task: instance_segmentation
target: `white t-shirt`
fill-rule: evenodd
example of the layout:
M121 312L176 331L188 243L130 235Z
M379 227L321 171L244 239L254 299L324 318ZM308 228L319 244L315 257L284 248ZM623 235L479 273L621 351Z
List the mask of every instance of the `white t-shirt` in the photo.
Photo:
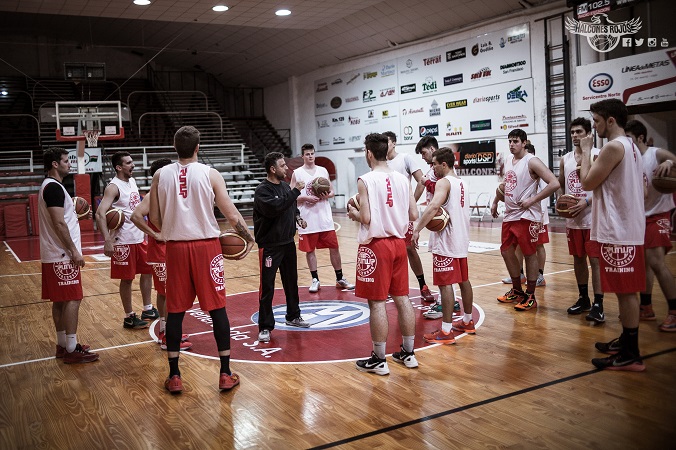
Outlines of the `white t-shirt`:
M309 234L328 231L335 230L331 208L328 199L321 199L313 205L303 202L298 202L298 208L303 219L308 223L305 229L298 227L298 234ZM295 180L305 182L304 195L312 195L312 191L310 187L310 182L318 177L323 177L329 179L328 171L322 166L315 166L314 174L310 172L303 166L294 171Z
M444 178L448 179L451 185L447 200L442 205L449 214L451 219L447 226L440 232L430 232L430 240L429 251L435 254L448 257L459 258L467 258L469 245L470 212L468 194L464 182L460 178L448 175Z
M119 229L110 231L110 235L115 239L115 245L132 244L137 244L143 242L145 238L145 234L131 222L130 217L137 205L142 201L134 178L130 178L128 182L126 182L114 176L110 182L118 187L119 195L118 199L111 206L123 210L125 219L123 224Z
M377 171L372 171L359 177L364 183L367 190L370 209L371 220L369 225L361 224L358 234L358 244L369 244L373 238L384 238L393 237L404 238L408 226L410 189L409 183L403 175L394 171L388 173Z
M655 170L658 166L657 155L657 147L649 147L642 156L643 164L643 171L645 178L645 182L647 185L647 196L645 199L645 215L646 217L670 211L674 208L674 203L672 194L664 194L659 192L653 187L652 182Z

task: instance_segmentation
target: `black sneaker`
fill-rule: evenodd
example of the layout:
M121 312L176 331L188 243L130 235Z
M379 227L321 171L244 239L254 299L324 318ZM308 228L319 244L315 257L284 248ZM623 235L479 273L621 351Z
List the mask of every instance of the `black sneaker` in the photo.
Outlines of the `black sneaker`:
M580 296L577 301L574 305L567 309L567 313L571 315L578 315L584 312L589 311L592 309L589 297L584 297Z
M616 354L621 351L621 344L619 338L616 338L607 343L599 342L595 342L595 348L600 352L612 355Z
M141 320L147 321L151 321L159 319L159 314L158 310L154 307L149 310L144 310L141 315Z
M392 355L393 360L404 365L409 368L414 368L418 367L418 363L414 353L414 351L408 352L405 351L401 345L401 352L394 352Z
M147 328L149 325L149 323L138 318L134 312L129 317L125 318L123 322L123 327L130 329L138 329Z
M645 367L640 356L626 355L618 352L617 354L602 358L596 358L592 359L592 363L596 368L601 369L624 371L641 372L645 370Z
M389 375L389 370L388 365L386 360L378 358L376 354L373 351L369 359L365 359L356 361L356 367L359 371L366 372L375 373L379 375Z
M594 321L597 323L601 323L605 322L605 316L603 310L603 306L598 304L593 304L590 312L586 315L585 319L588 321Z

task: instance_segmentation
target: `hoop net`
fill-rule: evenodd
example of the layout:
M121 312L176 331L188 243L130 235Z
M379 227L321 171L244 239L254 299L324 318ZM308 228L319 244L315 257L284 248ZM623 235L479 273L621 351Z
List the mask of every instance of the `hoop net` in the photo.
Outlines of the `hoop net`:
M97 145L98 139L102 131L98 130L84 130L83 133L86 139L87 143L87 147L96 147Z

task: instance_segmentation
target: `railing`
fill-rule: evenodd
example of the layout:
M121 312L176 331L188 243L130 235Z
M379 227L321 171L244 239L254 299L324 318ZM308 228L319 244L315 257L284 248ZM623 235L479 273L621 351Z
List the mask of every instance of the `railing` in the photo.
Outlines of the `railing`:
M0 172L21 171L34 172L33 152L30 150L17 150L15 151L6 151L2 152L3 158L0 159ZM27 155L14 157L11 155Z
M170 97L166 94L171 94L171 97L176 96L180 97L176 99L172 98L168 98L168 103L173 104L176 102L183 101L186 99L184 98L179 98L183 95L188 95L200 97L203 97L204 101L204 110L207 111L209 110L209 104L207 96L201 91L168 91L164 90L162 91L135 91L129 94L127 102L128 105L131 105L131 100L132 96L137 95L147 94L154 95L161 95L165 97Z
M38 138L40 138L40 124L37 118L34 116L30 114L0 114L0 118L22 117L27 117L32 119L36 122L38 135ZM4 155L8 152L3 152Z
M172 112L147 112L143 114L139 117L138 124L139 136L142 134L141 121L146 115L169 116L194 115L214 116L217 118L220 125L220 136L223 137L223 123L222 119L220 115L214 112L204 111L174 111Z

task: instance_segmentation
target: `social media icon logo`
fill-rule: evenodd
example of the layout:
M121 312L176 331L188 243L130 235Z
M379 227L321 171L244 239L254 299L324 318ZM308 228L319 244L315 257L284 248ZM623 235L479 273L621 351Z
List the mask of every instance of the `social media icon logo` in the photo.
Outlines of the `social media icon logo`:
M635 46L642 46L642 45L644 41L644 39L642 38L640 39L635 39Z
M632 38L622 38L622 46L625 47L631 47L632 45Z
M647 46L650 47L655 47L657 46L657 42L656 38L648 38L647 42Z
M662 38L661 45L661 47L668 47L669 45L669 43L667 39L666 38Z

